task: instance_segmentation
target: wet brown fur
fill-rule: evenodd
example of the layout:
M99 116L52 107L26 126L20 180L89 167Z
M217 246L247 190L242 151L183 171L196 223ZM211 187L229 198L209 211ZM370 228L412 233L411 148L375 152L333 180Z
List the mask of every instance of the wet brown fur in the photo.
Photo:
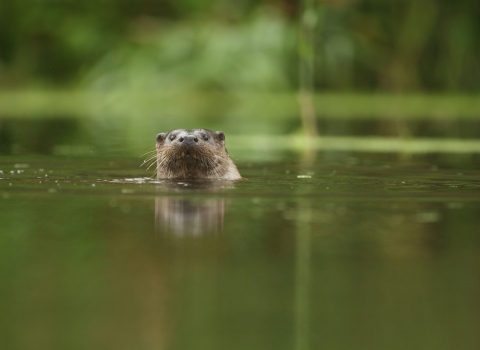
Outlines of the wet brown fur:
M157 135L156 151L157 159L157 179L205 179L236 180L242 178L230 157L225 147L225 135L221 132L215 132L205 129L195 129L191 130L177 129L166 133L161 133ZM185 142L186 138L197 138L196 142L190 141L190 143ZM184 141L180 141L183 137Z

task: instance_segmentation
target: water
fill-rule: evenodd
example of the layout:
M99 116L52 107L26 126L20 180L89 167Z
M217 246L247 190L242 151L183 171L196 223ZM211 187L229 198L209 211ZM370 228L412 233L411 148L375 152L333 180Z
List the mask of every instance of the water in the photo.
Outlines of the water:
M0 340L2 349L433 349L477 349L479 345L480 239L480 169L474 156L436 154L411 157L393 154L320 153L310 162L293 155L263 161L257 152L253 161L244 156L238 165L245 180L238 182L160 182L151 179L137 158L122 158L29 156L0 158Z

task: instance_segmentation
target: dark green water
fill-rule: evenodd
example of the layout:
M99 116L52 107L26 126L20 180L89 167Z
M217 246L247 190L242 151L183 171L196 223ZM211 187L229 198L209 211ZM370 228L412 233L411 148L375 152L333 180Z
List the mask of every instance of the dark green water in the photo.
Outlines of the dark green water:
M474 157L439 155L405 158L395 155L321 154L310 164L290 156L274 161L239 161L239 170L248 179L235 183L159 183L146 178L150 173L139 167L138 158L0 157L0 340L2 349L209 349L478 349L480 340L480 166Z

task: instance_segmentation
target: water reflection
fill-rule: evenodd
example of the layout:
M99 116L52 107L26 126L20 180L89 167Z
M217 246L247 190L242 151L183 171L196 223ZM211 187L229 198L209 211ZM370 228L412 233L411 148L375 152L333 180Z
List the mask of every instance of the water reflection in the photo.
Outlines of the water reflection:
M227 203L223 197L216 198L214 194L221 193L226 189L230 189L234 187L234 181L184 181L180 182L165 182L157 186L157 191L163 193L155 199L155 226L157 234L178 237L200 236L207 235L218 235L223 231L224 215L226 211ZM188 196L188 199L183 197L183 195Z

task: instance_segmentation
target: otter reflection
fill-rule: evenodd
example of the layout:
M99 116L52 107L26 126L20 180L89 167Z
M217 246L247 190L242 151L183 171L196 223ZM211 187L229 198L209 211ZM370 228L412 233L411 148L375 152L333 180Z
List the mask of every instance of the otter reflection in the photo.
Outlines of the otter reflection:
M157 234L179 237L188 237L208 235L219 235L223 230L224 215L228 204L224 198L217 198L213 197L214 194L221 193L225 189L234 187L234 181L196 181L180 182L165 182L157 186L157 191L162 193L155 199L155 225Z

